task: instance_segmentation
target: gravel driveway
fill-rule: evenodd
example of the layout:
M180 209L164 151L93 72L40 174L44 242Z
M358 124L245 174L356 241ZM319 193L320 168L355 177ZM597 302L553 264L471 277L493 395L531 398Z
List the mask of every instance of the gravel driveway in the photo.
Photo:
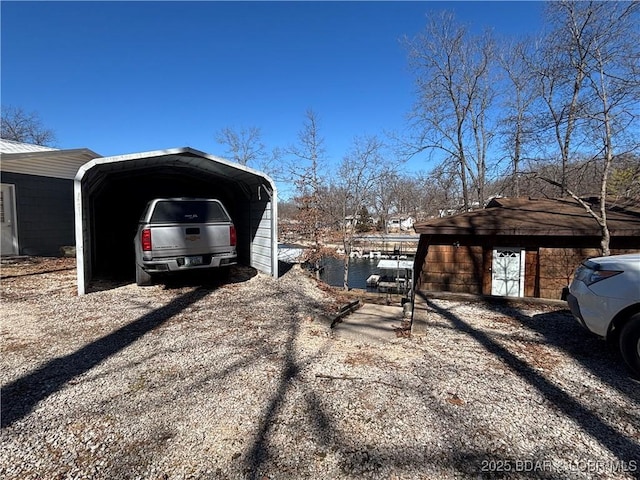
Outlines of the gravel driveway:
M278 280L239 266L228 283L197 286L179 281L142 289L130 283L77 297L73 259L31 259L2 267L2 447L0 454L1 479L109 478L202 479L467 478L640 478L640 383L629 376L616 352L578 328L566 311L543 305L504 306L446 300L429 300L428 334L423 337L398 337L381 346L333 336L325 317L339 306L339 299L295 267Z

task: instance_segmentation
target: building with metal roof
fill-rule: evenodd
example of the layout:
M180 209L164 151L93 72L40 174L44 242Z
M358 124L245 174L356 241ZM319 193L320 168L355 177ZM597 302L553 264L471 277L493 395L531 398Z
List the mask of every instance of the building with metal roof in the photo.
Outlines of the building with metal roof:
M25 254L30 255L59 255L61 247L74 245L74 221L73 180L80 166L100 155L86 148L64 150L0 139L0 176L1 180L0 203L0 228L2 239L0 254L5 255Z
M217 198L225 205L236 225L238 261L273 276L278 277L277 212L277 192L275 184L266 174L247 167L188 147L93 159L81 167L75 177L75 228L78 268L78 290L80 294L90 291L92 279L108 277L127 279L134 274L134 254L133 241L140 216L147 202L154 198L181 197Z
M57 149L4 140L0 140L2 191L0 195L0 219L2 223L2 255L29 255L60 256L61 247L76 245L79 294L91 291L91 281L101 278L129 279L134 273L133 240L141 212L150 199L162 197L209 197L221 199L233 219L237 230L237 246L239 262L271 275L278 277L277 214L277 190L274 182L265 174L247 167L188 147L104 157L88 149Z
M29 153L47 151L52 151L59 150L54 148L45 146L30 144L19 142L13 140L3 139L0 138L0 153L4 154L23 153Z

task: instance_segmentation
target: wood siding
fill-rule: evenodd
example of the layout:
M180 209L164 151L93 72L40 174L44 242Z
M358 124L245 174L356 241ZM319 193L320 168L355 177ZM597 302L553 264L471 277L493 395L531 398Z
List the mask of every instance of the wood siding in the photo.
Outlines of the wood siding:
M539 254L538 249L533 249L531 250L527 250L525 254L525 272L524 295L526 297L540 297L539 267Z
M491 295L491 267L494 247L438 245L427 245L426 251L419 249L424 258L417 280L418 290ZM584 259L601 255L598 248L529 248L525 251L525 269L524 296L553 299L561 299L562 291L571 281L574 271ZM639 249L612 249L611 255L637 252Z
M463 246L457 247L449 245L430 245L428 249L420 276L420 288L425 290L454 292L459 293L467 293L482 294L483 276L483 248L476 246Z
M574 271L581 262L590 257L596 257L601 255L601 250L597 248L539 248L539 296L540 298L561 299L562 290L571 283ZM612 255L631 253L635 250L615 249L611 251Z

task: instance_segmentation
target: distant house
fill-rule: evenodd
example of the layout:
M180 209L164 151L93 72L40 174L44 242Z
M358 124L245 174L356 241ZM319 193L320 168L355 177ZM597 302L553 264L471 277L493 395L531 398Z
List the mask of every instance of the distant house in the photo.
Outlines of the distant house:
M396 216L391 216L387 222L387 228L389 232L397 231L408 231L412 229L416 220L412 216L406 215L394 215Z
M498 198L491 201L484 209L418 223L414 227L420 238L414 266L416 274L416 289L424 292L440 291L505 296L560 299L563 288L569 283L576 267L586 258L600 255L600 230L596 221L575 201L566 199ZM640 206L636 203L610 204L608 215L612 254L640 251Z
M360 222L361 218L359 214L354 216L352 215L345 216L344 221L344 227L349 228L355 228L358 223Z
M378 218L369 215L365 216L359 214L354 215L349 215L344 217L344 221L343 226L347 229L355 229L359 230L362 229L366 231L371 229L369 228L378 222Z
M100 155L86 148L63 150L0 139L0 174L1 182L0 203L1 241L0 254L5 255L19 254L36 255L59 255L61 246L75 245L74 212L74 178L80 166Z

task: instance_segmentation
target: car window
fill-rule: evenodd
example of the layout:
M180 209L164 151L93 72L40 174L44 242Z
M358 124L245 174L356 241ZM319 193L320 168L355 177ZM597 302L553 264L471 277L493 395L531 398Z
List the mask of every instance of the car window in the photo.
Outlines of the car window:
M149 223L201 223L226 222L230 220L218 202L197 201L158 201L156 205Z

